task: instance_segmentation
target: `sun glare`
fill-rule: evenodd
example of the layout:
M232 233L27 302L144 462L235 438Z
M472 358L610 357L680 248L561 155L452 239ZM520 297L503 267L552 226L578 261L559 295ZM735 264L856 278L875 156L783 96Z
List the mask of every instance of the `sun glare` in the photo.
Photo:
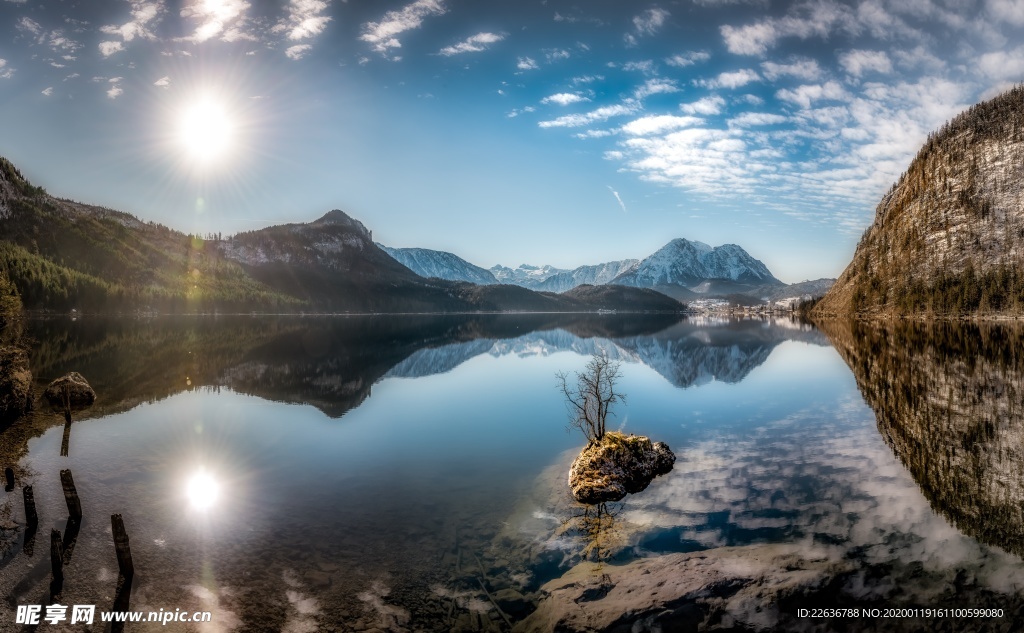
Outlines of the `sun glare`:
M195 161L204 164L212 164L223 158L231 148L233 133L233 123L225 107L214 99L205 98L188 105L183 111L179 121L178 138L184 150Z
M186 495L191 505L198 510L206 510L212 506L217 502L220 491L220 487L216 479L204 470L201 470L196 473L188 480L186 488Z

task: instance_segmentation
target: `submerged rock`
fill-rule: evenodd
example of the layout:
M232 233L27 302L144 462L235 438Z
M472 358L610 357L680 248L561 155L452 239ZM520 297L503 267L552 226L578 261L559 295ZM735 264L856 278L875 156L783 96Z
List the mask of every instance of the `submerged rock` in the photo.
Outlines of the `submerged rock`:
M28 353L23 349L12 346L0 346L0 418L8 420L21 415L31 409L33 397L32 376L29 365Z
M830 582L852 572L852 564L820 557L810 559L800 545L769 545L718 548L704 551L639 559L624 565L581 563L559 578L543 585L540 590L543 597L536 611L513 628L516 633L619 631L673 631L726 630L764 631L794 628L796 612L789 606L795 598L801 604L828 603L818 595L828 591Z
M568 482L574 498L581 503L592 504L620 500L628 493L635 493L644 490L656 476L671 472L676 457L665 443L652 442L648 437L609 432L599 442L588 445L577 457L571 466Z
M83 376L77 372L70 372L51 382L44 391L44 396L52 406L63 408L66 397L71 407L86 407L92 405L96 397L95 392Z

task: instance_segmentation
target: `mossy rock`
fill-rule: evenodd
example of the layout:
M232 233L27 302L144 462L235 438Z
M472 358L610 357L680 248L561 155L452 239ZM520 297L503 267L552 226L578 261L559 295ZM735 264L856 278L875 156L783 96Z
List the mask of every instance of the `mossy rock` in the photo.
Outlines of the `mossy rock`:
M77 372L70 372L51 382L45 390L43 395L52 407L62 409L67 404L73 408L81 408L91 406L96 398L95 392L83 376Z
M602 439L587 446L574 461L570 469L569 485L574 498L581 503L592 504L620 500L627 494L639 492L645 489L656 476L670 472L676 457L665 443L651 441L648 437L609 432Z

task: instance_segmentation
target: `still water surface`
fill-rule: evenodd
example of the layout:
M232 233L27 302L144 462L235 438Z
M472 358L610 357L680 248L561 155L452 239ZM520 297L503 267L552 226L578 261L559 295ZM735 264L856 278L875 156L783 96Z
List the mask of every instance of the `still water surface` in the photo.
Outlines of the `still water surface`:
M34 489L41 519L36 539L25 546L20 489L8 493L0 507L2 627L12 622L15 605L49 603L49 532L68 528L59 472L71 468L86 513L65 572L62 604L112 604L117 572L108 517L123 514L137 571L131 594L131 609L212 611L212 623L157 629L209 631L508 630L490 601L497 596L513 621L534 609L539 587L587 557L618 564L638 557L765 543L795 544L807 556L836 563L831 582L812 597L789 596L776 626L796 626L794 606L1000 606L1015 614L1024 582L1024 382L1024 334L1011 326L827 326L824 332L794 321L532 316L272 319L266 318L44 321L31 323L33 369L41 385L71 369L87 376L100 398L68 427L61 416L40 410L0 433L0 453ZM581 370L595 351L623 361L622 391L629 395L611 426L667 442L678 457L673 472L609 508L613 525L588 535L563 481L582 438L569 434L555 372ZM1013 626L1010 614L996 628Z

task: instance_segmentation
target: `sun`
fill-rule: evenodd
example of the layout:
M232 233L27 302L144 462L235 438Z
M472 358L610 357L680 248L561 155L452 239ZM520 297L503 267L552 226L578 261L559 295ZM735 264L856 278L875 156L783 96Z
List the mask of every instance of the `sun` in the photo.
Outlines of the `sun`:
M200 164L209 165L220 162L229 154L233 144L234 130L234 123L227 109L223 103L211 97L203 97L183 107L178 123L177 138L183 149L192 160Z

